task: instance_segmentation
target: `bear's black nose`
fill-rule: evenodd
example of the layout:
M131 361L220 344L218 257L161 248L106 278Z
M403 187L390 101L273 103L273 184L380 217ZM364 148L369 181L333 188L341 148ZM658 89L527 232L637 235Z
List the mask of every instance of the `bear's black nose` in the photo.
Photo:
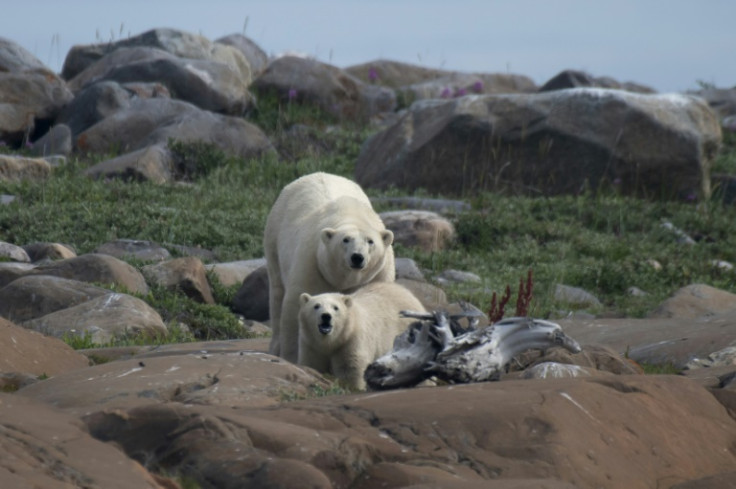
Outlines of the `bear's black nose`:
M323 323L329 323L331 319L331 315L328 313L324 313L321 315L321 319Z
M353 268L362 268L362 267L364 263L364 259L363 255L358 253L355 253L351 255L351 263Z

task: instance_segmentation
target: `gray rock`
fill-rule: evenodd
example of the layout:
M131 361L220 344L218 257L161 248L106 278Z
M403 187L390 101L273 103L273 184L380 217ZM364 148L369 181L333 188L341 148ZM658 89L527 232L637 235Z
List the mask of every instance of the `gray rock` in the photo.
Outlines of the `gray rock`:
M69 87L77 92L92 82L111 80L121 83L132 82L155 82L166 86L169 92L178 98L206 110L234 115L242 115L253 101L248 89L248 85L250 78L247 63L240 53L232 47L221 46L231 50L239 56L246 67L247 77L241 71L221 62L213 60L180 58L160 49L148 47L119 48L104 57L69 81Z
M205 265L206 270L213 272L217 276L220 283L227 287L237 284L241 284L246 278L249 275L256 270L266 265L265 257L256 259L238 261L210 264Z
M224 44L235 48L242 53L250 65L251 71L254 77L258 76L266 67L268 63L268 55L251 39L241 34L232 34L219 38L214 42Z
M471 208L470 204L466 202L457 200L437 199L404 196L406 197L379 197L371 198L371 202L375 205L384 203L404 209L420 209L435 212L441 214L455 214L470 210Z
M72 258L77 256L76 252L71 248L69 246L58 243L39 242L23 246L23 248L27 253L32 262L38 262L44 260L56 260Z
M163 261L170 258L170 254L168 250L156 243L145 240L123 239L120 239L99 245L93 252L113 256L120 259L129 258L145 261Z
M539 90L541 92L573 88L590 87L621 89L638 93L655 93L656 91L652 88L630 82L622 83L607 77L595 77L585 72L574 70L564 70L556 75L545 83Z
M449 269L443 271L436 279L441 283L482 283L481 277L471 272L461 271L459 270Z
M132 266L110 255L90 253L67 259L41 265L32 269L30 273L45 275L49 275L98 284L121 286L131 292L145 295L149 291L143 276Z
M203 266L209 271L213 272L217 277L221 284L227 287L237 284L241 284L245 278L259 268L266 266L266 258L255 258L251 260L244 260L221 263L213 263Z
M560 284L555 285L554 297L555 301L577 306L582 307L598 307L602 305L596 297L583 289Z
M31 261L30 258L24 249L21 247L13 244L0 241L0 257L12 260L18 262L23 262L27 263Z
M0 181L11 181L16 182L26 180L43 180L49 176L51 172L51 165L44 159L0 154Z
M199 60L216 60L224 63L240 73L246 84L250 83L251 77L247 62L240 52L233 48L216 44L201 36L183 31L172 29L161 28L150 30L135 36L114 42L91 45L73 46L67 55L62 70L63 79L70 80L75 77L105 56L121 48L146 47L161 50L175 57Z
M31 154L35 156L62 155L69 155L72 150L72 137L70 128L63 124L57 124L50 129L47 133L33 143Z
M714 113L702 99L683 95L645 95L606 89L571 89L537 94L475 95L449 100L428 100L415 103L396 124L374 135L364 144L356 164L356 180L365 187L386 188L390 186L459 195L482 190L494 190L536 195L575 194L602 186L614 186L624 194L652 195L681 198L710 195L709 162L715 155L721 139L720 127Z
M706 316L712 316L731 311L736 311L736 294L718 289L705 284L691 284L680 289L658 306L649 316L661 318L696 318Z
M26 49L14 42L5 38L0 37L0 72L19 72L31 70L46 70L48 69L39 59Z
M51 313L77 305L97 297L110 293L110 291L85 282L47 275L28 275L19 278L0 289L0 315L19 324Z
M536 91L536 86L532 80L524 76L507 74L476 74L453 72L438 78L397 88L397 93L402 106L407 106L418 100L429 99L448 99L477 94L529 93Z
M88 336L94 344L106 344L118 337L134 337L139 336L151 338L165 337L168 331L159 314L145 302L130 295L117 293L109 293L88 301L23 322L20 326L38 331L46 335L60 338L69 335Z
M84 170L83 174L95 179L119 178L128 181L147 181L158 184L168 183L173 181L175 173L174 168L174 159L167 147L162 144L157 144L136 150L108 160L102 161Z
M28 142L30 134L32 135L37 123L43 121L47 123L56 117L64 106L72 100L73 96L71 92L60 78L49 71L40 69L15 72L0 71L0 108L0 140L15 146Z
M57 123L62 123L70 127L74 140L82 132L106 117L128 106L132 94L115 81L99 81L88 86L79 91L74 98L60 113L57 119Z
M394 233L394 241L404 246L417 248L428 253L440 251L446 248L455 238L455 230L453 224L447 219L433 212L417 210L401 210L384 212L379 215L385 226Z
M448 301L446 293L440 288L423 280L418 280L407 278L397 278L396 282L408 289L422 304L428 311L446 309L448 308Z
M29 273L37 267L36 264L17 262L6 262L0 261L0 289L15 280Z
M392 90L365 84L336 67L311 59L292 56L284 56L271 62L265 70L253 83L253 88L257 93L266 95L271 94L286 102L291 99L294 103L307 104L315 106L340 120L367 121L373 116L382 112L393 111L396 103L395 94Z
M185 102L160 98L131 100L129 106L112 114L86 130L77 137L76 142L77 149L88 152L105 153L113 150L128 152L148 147L157 144L165 144L171 139L184 142L199 142L212 144L227 154L244 158L252 158L273 151L271 143L260 129L240 118L225 116L201 110Z
M542 362L524 371L523 376L524 379L537 379L566 378L589 377L596 375L597 371L576 365L565 364L553 362Z
M419 268L417 264L413 259L400 257L395 259L396 275L396 279L406 279L418 281L426 281L424 275Z
M244 316L246 319L258 321L266 321L270 319L269 308L269 280L267 267L264 265L248 274L243 281L241 286L233 297L233 301L231 307L233 311Z
M206 271L200 259L195 257L184 257L165 261L156 264L143 266L142 272L151 282L163 287L180 292L197 302L211 304L215 303L206 275Z

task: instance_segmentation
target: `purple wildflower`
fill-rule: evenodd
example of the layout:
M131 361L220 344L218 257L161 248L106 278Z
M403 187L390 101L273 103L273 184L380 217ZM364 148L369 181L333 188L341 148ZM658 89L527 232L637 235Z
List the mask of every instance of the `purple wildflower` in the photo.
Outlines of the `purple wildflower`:
M466 95L467 91L465 88L458 88L455 93L455 97L461 97L465 95Z
M26 140L25 144L26 148L30 149L33 148L33 144L30 140Z
M373 83L374 82L378 80L379 76L375 68L371 67L368 73L368 77L369 81Z
M290 88L288 92L288 99L289 101L293 101L297 96L297 90L293 88Z
M445 87L442 91L440 95L441 98L450 98L451 94L451 90L449 88Z
M483 91L484 86L482 81L481 80L477 80L472 86L473 91L476 93L482 93Z

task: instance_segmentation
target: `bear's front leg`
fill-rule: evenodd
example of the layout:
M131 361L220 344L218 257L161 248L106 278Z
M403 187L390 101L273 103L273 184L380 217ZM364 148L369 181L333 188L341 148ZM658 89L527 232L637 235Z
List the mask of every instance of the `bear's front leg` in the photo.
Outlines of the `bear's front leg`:
M298 314L300 306L298 298L301 292L295 292L293 288L286 291L281 312L279 337L280 351L279 355L283 358L293 363L298 363L299 335Z

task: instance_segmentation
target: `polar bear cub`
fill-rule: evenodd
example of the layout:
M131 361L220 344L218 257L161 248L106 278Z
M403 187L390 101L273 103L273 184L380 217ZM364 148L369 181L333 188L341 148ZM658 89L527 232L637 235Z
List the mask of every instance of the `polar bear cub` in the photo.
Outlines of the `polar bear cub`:
M345 178L325 173L314 173L300 178L287 185L281 192L268 216L265 230L264 243L270 286L269 308L272 333L270 352L295 363L298 358L298 325L299 297L301 293L318 294L329 292L349 292L370 282L392 282L396 279L393 249L393 232L387 230L360 186Z
M397 283L377 282L362 287L352 294L326 293L314 296L303 292L300 297L299 324L299 363L333 375L354 388L364 390L366 386L364 376L365 368L377 358L390 351L395 337L405 331L414 319L400 317L401 310L426 311L420 301L407 289Z

